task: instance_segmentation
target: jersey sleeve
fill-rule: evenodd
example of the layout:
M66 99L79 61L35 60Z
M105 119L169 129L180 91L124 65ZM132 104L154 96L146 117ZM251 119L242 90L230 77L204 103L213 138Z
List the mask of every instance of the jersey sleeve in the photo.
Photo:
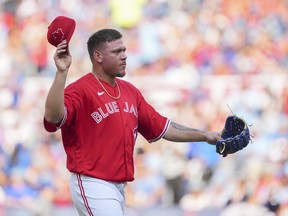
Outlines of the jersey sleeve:
M65 123L67 115L67 110L65 106L64 109L64 115L60 122L56 124L51 123L46 120L44 116L43 122L44 126L44 127L46 130L47 131L53 133L51 132L55 132L62 127L63 124Z
M164 136L167 131L170 124L170 119L167 118L158 113L144 98L142 95L140 102L140 104L138 108L138 131L149 143L154 142L160 139Z
M69 125L75 120L75 116L77 116L77 110L80 110L81 102L80 92L78 88L76 87L71 88L72 84L65 89L64 94L64 115L62 119L59 123L55 124L48 122L44 117L43 123L46 130L46 131L51 132L55 132L59 129L64 125Z

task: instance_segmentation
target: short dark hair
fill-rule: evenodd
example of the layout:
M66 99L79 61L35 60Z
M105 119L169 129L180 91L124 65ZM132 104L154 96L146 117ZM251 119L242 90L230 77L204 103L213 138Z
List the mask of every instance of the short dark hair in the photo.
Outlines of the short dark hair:
M103 29L96 32L90 36L87 42L87 47L90 58L92 61L93 56L93 52L100 47L103 43L108 42L114 41L118 39L122 38L122 34L118 31L114 29Z

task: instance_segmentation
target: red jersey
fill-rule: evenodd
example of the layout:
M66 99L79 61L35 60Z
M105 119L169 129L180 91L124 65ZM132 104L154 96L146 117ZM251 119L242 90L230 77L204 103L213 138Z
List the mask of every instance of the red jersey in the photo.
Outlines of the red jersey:
M67 86L64 93L65 113L61 122L57 125L51 124L44 119L44 123L45 129L49 132L53 132L61 128L62 139L65 151L67 155L67 169L72 172L94 177L109 181L120 182L134 180L134 164L133 159L134 147L138 132L149 142L153 142L163 137L167 130L170 123L170 120L160 114L150 105L146 101L139 90L129 82L123 80L117 79L121 94L120 98L116 100L109 97L95 78L93 74L89 73ZM110 85L108 82L100 81L111 95L118 95L118 87Z

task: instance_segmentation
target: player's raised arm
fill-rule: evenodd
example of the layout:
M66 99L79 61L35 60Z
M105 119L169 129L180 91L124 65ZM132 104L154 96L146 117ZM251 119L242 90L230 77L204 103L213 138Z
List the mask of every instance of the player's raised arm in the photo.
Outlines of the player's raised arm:
M68 72L70 66L72 62L72 58L68 49L67 41L65 40L58 44L57 47L56 51L54 55L54 60L57 70L54 80L50 89L48 93L45 105L45 119L49 122L53 123L57 123L60 122L64 114L64 90Z
M197 129L192 128L181 125L174 122L171 122L171 123L166 133L163 138L170 141L181 142L206 142L210 144L215 144L218 140L222 139L218 133L212 132L208 132Z

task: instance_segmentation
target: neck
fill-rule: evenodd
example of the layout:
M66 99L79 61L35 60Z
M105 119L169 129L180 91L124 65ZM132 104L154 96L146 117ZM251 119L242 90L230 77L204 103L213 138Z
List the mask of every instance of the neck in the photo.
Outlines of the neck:
M115 77L106 76L102 73L98 73L94 70L92 70L92 74L94 74L94 76L100 80L106 81L107 82L111 84L111 85L115 85L116 79Z

